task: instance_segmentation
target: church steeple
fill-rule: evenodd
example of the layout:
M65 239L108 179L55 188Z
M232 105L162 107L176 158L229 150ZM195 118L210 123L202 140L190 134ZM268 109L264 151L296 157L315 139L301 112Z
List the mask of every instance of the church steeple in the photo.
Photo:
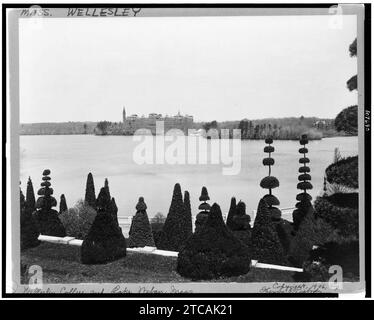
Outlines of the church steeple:
M123 123L125 123L126 119L126 111L124 106L123 108Z

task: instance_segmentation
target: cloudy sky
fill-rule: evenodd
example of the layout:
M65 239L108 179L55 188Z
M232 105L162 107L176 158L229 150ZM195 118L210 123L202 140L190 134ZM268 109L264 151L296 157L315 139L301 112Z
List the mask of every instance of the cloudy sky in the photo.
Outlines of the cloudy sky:
M20 119L21 123L38 122L88 121L106 120L121 121L122 107L126 107L127 113L147 114L153 112L172 115L178 112L192 114L196 120L236 120L244 118L255 119L271 117L302 116L335 117L342 108L357 103L357 93L346 90L346 81L357 72L357 59L349 56L348 47L356 36L356 16L344 16L341 29L331 29L328 16L250 16L245 17L131 18L105 18L43 19L42 27L28 19L20 19Z

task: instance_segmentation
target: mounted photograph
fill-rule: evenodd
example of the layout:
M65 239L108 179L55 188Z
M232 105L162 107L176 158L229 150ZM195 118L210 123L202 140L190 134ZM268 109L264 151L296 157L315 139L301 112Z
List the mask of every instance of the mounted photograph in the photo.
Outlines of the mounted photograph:
M198 294L212 295L293 294L336 294L365 292L365 215L370 196L365 188L366 170L365 155L371 151L366 144L364 81L364 8L360 5L349 5L275 8L271 7L184 7L148 6L139 8L92 6L81 8L66 6L7 8L8 69L7 112L10 149L7 193L11 202L6 213L7 234L6 293L41 294L175 295Z

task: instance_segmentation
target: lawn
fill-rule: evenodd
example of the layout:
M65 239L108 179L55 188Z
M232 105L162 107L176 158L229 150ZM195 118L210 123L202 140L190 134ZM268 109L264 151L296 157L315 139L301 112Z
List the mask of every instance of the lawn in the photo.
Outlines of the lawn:
M43 271L43 283L134 283L189 282L192 280L180 276L175 270L177 261L176 257L167 257L149 254L137 253L128 253L126 257L110 263L99 265L84 265L80 263L80 247L59 244L43 243L40 246L26 250L21 253L22 274L25 275L28 266L35 265L41 266ZM294 282L293 276L294 272L268 269L260 269L252 268L247 274L236 277L224 278L214 281L217 282ZM23 282L28 281L23 275Z

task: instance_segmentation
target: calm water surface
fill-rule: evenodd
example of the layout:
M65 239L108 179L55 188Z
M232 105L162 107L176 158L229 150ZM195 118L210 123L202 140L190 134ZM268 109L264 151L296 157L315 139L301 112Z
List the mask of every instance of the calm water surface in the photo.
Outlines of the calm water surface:
M175 182L180 182L183 191L187 189L190 193L193 215L198 213L199 197L202 186L207 186L211 204L218 202L224 214L228 212L232 195L247 204L247 213L251 214L266 191L259 187L260 180L267 175L267 168L262 165L264 141L241 141L241 169L238 175L226 176L222 174L222 165L217 164L201 165L136 164L133 159L133 150L140 143L133 141L133 137L125 136L64 135L58 136L20 136L20 169L21 187L25 191L28 175L32 178L36 192L40 185L42 172L46 167L51 170L51 181L55 197L59 200L60 194L64 193L69 207L73 206L78 200L84 198L87 174L92 171L97 194L107 176L112 196L116 199L119 210L119 216L134 216L138 197L143 196L148 207L148 214L151 218L158 212L167 215ZM298 173L299 143L295 141L274 141L275 146L273 173L280 181L280 187L274 190L274 194L279 198L282 208L295 206L295 197L298 192L296 188ZM337 137L310 142L308 146L313 188L311 192L313 197L319 194L323 186L324 169L333 161L334 148L339 147L342 156L354 155L358 153L358 137ZM209 148L200 152L210 152ZM195 139L193 136L185 139Z

